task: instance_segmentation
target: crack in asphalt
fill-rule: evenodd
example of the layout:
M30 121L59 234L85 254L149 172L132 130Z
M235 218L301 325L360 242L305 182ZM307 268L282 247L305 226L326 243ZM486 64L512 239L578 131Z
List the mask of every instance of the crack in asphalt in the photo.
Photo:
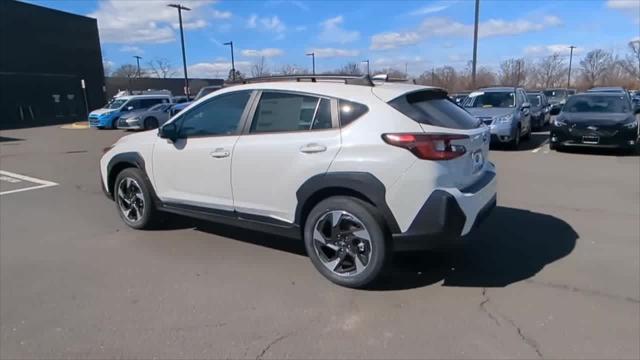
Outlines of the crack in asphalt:
M544 358L538 343L532 338L525 335L522 330L515 322L515 321L506 316L500 313L499 316L508 322L511 326L515 328L519 336L523 342L536 352L538 358ZM501 326L497 316L496 316L488 309L486 305L490 302L490 298L487 294L487 289L482 287L482 294L483 300L480 304L481 310L487 314L489 318L493 320L498 326Z
M487 289L486 288L482 288L482 295L484 299L480 304L480 306L481 310L487 314L489 318L493 320L498 326L501 326L499 320L495 317L491 311L490 312L486 306L486 305L490 300L486 293Z
M640 304L640 299L636 299L631 297L620 296L606 293L601 291L584 289L564 284L559 284L542 282L529 279L524 282L555 289L564 290L581 294L585 295L605 297L610 299L638 304Z
M280 336L273 340L264 347L260 353L256 356L256 360L262 359L262 358L269 349L274 345L288 337L292 335L294 333L290 333L285 335Z

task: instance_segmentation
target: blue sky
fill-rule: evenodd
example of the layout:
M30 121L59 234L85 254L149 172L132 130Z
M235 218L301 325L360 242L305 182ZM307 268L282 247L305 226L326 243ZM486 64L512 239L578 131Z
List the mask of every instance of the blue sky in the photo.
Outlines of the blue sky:
M182 0L192 11L185 13L187 60L191 76L212 77L226 76L230 65L229 48L221 44L233 39L236 56L236 68L248 73L251 65L264 56L269 70L277 72L285 64L311 68L311 59L304 53L315 51L317 71L329 71L347 63L370 59L372 69L391 67L404 70L406 64L410 74L417 75L434 67L445 65L463 68L472 55L472 36L474 5L473 0L393 1L307 1L285 0L246 1L236 0ZM523 0L481 0L479 49L478 60L481 65L496 67L502 60L513 57L538 58L556 52L568 54L567 45L577 45L577 57L592 49L601 48L624 54L629 41L640 37L640 0L569 0L545 1ZM177 11L166 6L169 0L89 0L81 1L31 0L32 3L77 14L87 15L98 19L104 60L113 68L123 64L134 63L133 55L143 56L142 64L157 58L165 58L177 69L176 76L182 76L179 36L177 29Z

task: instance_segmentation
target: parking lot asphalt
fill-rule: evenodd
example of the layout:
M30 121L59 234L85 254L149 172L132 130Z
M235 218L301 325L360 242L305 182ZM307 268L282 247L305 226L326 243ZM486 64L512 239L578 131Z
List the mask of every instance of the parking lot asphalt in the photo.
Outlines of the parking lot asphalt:
M399 254L386 280L373 290L349 290L329 283L313 268L299 242L232 228L175 218L163 231L137 231L127 228L118 216L114 204L103 196L98 181L98 161L102 149L126 133L120 131L72 130L55 127L0 131L0 170L56 184L50 186L0 195L0 359L108 358L476 358L640 358L640 157L598 152L549 152L546 133L538 133L518 151L494 150L490 154L499 171L498 208L470 238L469 246L455 253ZM35 184L4 180L3 189L13 190Z

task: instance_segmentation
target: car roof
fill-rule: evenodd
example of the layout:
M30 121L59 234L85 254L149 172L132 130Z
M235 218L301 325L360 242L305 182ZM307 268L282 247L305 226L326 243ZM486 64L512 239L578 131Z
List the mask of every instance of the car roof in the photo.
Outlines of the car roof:
M323 96L363 102L370 101L372 95L376 96L383 101L387 102L407 93L422 90L432 90L445 91L439 88L403 83L394 82L376 83L374 87L352 84L346 84L341 81L320 81L316 82L304 81L273 81L229 86L210 94L202 98L204 99L230 92L245 90L275 90L308 93Z
M622 87L594 87L586 91L591 92L601 92L605 91L607 92L614 91L625 92L626 90Z
M496 91L497 92L510 91L514 91L512 90L517 89L520 87L512 86L502 86L500 87L488 87L479 89L479 91L488 92Z
M171 96L169 95L163 95L159 94L161 95L128 95L119 97L116 99L122 99L126 100L133 99L138 99L143 98L141 99L148 98L171 98Z
M618 97L624 95L624 94L616 92L608 91L592 91L588 91L575 94L574 96L579 96L577 95L584 96L605 96Z

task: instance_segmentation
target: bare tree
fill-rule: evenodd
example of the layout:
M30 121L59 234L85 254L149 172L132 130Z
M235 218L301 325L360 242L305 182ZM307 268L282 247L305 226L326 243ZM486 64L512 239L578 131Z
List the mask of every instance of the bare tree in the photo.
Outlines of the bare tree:
M397 69L391 68L382 68L384 69L380 69L373 71L372 75L385 74L387 74L389 78L402 79L403 79L407 76L404 72Z
M112 72L114 73L110 74L114 77L131 78L135 78L137 75L137 66L135 65L130 64L126 64L121 66ZM141 76L143 72L141 68Z
M568 70L563 58L559 54L555 53L540 60L534 69L532 76L535 77L536 85L544 88L557 87L562 85L566 78Z
M165 79L171 77L176 74L176 71L172 69L172 66L168 59L162 58L157 58L147 63L151 72L155 77Z
M500 65L500 74L499 72L500 83L503 85L514 86L518 86L522 84L526 81L527 70L526 68L524 59L510 59L503 61Z
M592 87L597 84L601 83L605 80L607 71L613 66L614 62L612 54L602 49L596 49L587 53L584 58L580 61L582 77L587 87Z
M245 79L245 75L238 70L236 68L235 73L235 79L236 81ZM230 69L228 73L227 81L233 81L234 79L234 70L232 69Z
M259 61L258 61L252 65L251 69L251 73L252 77L256 77L267 76L269 75L268 67L264 56L262 56Z
M344 75L361 75L363 74L358 63L348 63L338 70L338 73Z
M629 53L624 59L620 61L619 65L636 81L640 81L640 39L638 40L628 42Z
M452 91L456 88L458 75L456 71L453 67L449 66L440 67L435 69L433 79L434 80L432 85L443 88L450 90L448 91Z
M280 74L285 75L300 75L309 74L309 73L308 69L298 67L297 65L286 64L282 66L280 70Z

